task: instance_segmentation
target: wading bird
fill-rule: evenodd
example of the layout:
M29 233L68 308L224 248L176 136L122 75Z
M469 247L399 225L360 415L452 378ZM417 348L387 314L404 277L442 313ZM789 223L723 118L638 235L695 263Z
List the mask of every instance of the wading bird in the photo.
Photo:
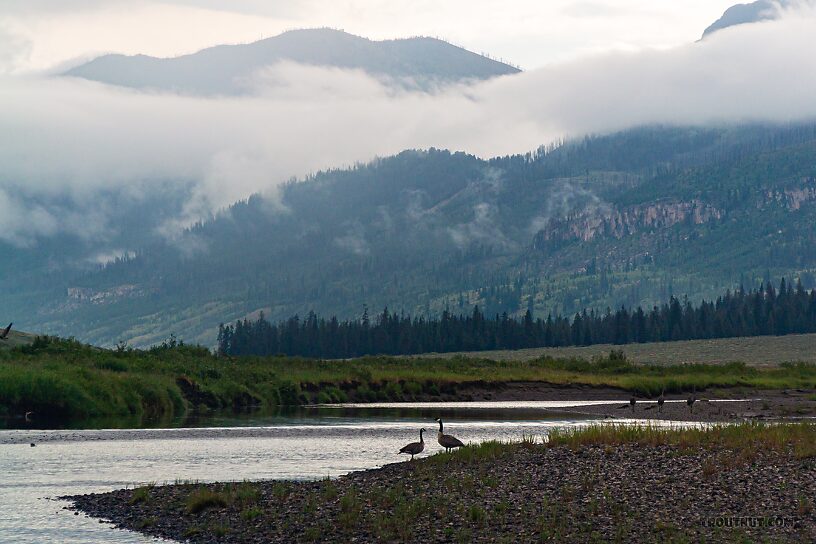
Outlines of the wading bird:
M693 390L691 395L689 396L687 400L687 404L691 413L693 414L693 406L696 401L696 386L693 386Z
M439 430L437 435L438 443L448 452L452 449L463 447L465 446L460 440L456 438L451 435L447 435L443 433L443 423L440 417L435 420L439 423Z
M0 334L0 340L5 340L7 339L12 327L13 323L10 323Z
M658 398L657 402L658 406L658 413L661 413L662 411L663 406L665 402L665 398L664 394L665 392L665 388L663 388L659 397Z
M420 453L424 450L425 446L423 437L423 433L427 431L423 427L420 431L420 438L419 442L410 443L400 449L400 453L411 454L411 460L413 460L414 456Z
M637 400L635 396L632 396L630 399L629 403L632 411L632 413L634 413Z

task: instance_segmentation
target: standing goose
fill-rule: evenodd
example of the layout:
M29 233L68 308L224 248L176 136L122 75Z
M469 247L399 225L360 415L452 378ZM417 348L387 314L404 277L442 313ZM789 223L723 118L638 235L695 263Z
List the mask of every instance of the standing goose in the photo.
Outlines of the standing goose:
M663 406L665 402L665 398L664 394L665 392L665 388L663 388L659 397L658 398L657 402L658 406L658 413L661 413L662 411Z
M439 429L437 437L439 444L448 452L452 449L463 447L465 446L460 440L456 438L451 435L447 435L443 433L443 423L440 417L435 420L439 423Z
M423 427L420 431L420 441L407 444L407 445L401 448L399 453L405 453L411 455L411 460L413 460L414 456L420 453L424 450L425 446L423 437L423 433L427 431Z

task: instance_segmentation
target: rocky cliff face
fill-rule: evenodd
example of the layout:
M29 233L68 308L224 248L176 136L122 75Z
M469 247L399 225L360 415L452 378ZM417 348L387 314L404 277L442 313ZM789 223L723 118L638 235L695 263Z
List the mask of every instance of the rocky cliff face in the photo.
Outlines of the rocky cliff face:
M758 208L763 208L773 203L781 204L790 211L799 211L805 204L816 200L816 178L807 178L802 181L800 186L790 188L765 191L764 196L758 203Z
M552 219L534 236L533 249L544 250L574 241L587 242L600 238L619 239L636 234L653 233L670 229L678 224L699 225L722 220L731 210L715 206L698 198L686 201L662 201L621 208L608 205L591 207L565 217ZM779 205L791 213L816 202L816 178L804 178L787 187L759 190L753 204L748 205L760 211Z
M553 220L535 236L534 248L543 249L551 242L590 241L598 237L609 237L618 239L646 230L654 231L671 228L679 223L688 222L696 225L722 219L724 211L696 199L688 202L662 202L630 207L624 209L598 208L562 219Z
M72 303L93 304L103 304L112 303L120 299L141 297L146 295L150 292L136 285L125 284L107 289L96 289L76 287L69 287L67 291L67 300Z

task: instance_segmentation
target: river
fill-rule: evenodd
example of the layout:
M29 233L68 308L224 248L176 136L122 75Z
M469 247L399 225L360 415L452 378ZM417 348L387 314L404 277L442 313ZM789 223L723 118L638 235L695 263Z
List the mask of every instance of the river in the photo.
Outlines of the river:
M489 440L517 440L525 436L544 437L552 428L584 425L599 421L570 411L580 404L602 404L598 402L482 402L357 405L304 408L282 414L215 415L181 422L168 428L114 429L32 429L36 423L21 422L18 429L0 430L0 543L96 543L100 542L137 543L156 541L65 510L66 502L54 499L58 496L106 491L149 483L171 483L177 480L212 481L274 479L307 479L337 476L408 459L396 453L403 444L417 440L420 427L429 430L425 456L441 451L435 440L436 424L433 419L441 416L446 424L445 430L467 443ZM636 421L616 419L616 423Z

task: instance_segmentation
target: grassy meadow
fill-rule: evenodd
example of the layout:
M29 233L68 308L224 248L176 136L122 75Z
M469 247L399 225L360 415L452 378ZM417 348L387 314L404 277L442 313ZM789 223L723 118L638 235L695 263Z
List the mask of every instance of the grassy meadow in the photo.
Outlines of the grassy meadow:
M635 344L620 346L605 344L551 348L535 348L511 351L505 350L451 354L433 354L442 359L456 355L497 360L535 360L543 357L560 358L579 358L590 359L608 354L611 350L620 349L624 351L628 359L637 363L671 365L690 363L723 364L737 361L752 366L775 366L782 362L793 361L816 363L816 334L746 337Z
M591 359L556 359L549 357L518 361L465 358L408 358L370 357L345 361L312 360L286 357L219 358L203 348L178 345L174 341L146 351L129 349L105 350L70 341L43 337L30 344L0 351L0 415L17 415L34 410L38 415L71 419L106 416L154 417L184 414L188 411L340 402L401 401L455 396L459 386L489 387L508 382L540 382L561 386L574 385L617 388L648 396L658 394L664 387L667 393L731 387L763 389L816 388L816 365L809 363L786 363L773 367L754 367L740 363L722 364L636 365L617 350Z

